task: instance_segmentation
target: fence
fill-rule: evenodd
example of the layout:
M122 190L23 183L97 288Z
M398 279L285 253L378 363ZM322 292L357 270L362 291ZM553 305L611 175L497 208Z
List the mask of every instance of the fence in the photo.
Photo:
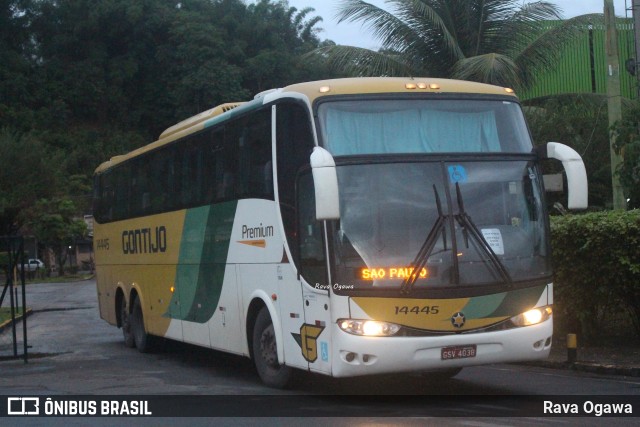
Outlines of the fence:
M604 25L594 25L584 29L581 37L563 48L560 60L554 70L541 76L530 90L519 93L519 97L524 100L538 97L568 93L593 93L606 94L606 83L608 71L605 48L605 39L606 31ZM626 98L634 100L637 96L637 89L638 85L636 77L626 71L626 61L635 57L634 30L633 20L619 18L616 25L618 39L619 61L621 95ZM557 24L548 22L549 27Z
M12 236L0 237L0 269L5 277L4 286L0 295L0 359L14 359L22 357L27 364L27 327L26 304L25 273L24 263L24 241L22 237ZM22 354L19 354L18 345L22 340ZM22 337L18 336L19 325L22 325Z

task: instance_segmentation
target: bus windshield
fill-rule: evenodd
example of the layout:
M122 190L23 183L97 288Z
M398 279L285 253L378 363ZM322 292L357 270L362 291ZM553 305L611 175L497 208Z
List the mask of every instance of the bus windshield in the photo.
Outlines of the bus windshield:
M333 101L320 104L318 112L325 148L335 156L368 154L461 152L490 153L502 152L529 153L532 147L521 109L516 102L484 99L459 100L453 99L373 100Z
M547 241L547 227L541 192L541 176L530 154L533 147L518 103L496 99L474 98L469 100L432 98L415 100L400 99L350 100L326 102L319 105L318 114L324 145L336 158L340 194L341 218L331 227L334 279L342 288L358 290L395 288L402 291L460 286L473 286L521 283L548 278L551 274Z
M337 167L340 190L341 218L332 229L334 277L344 289L401 288L411 276L416 275L412 289L428 289L437 287L491 285L535 280L549 277L551 273L548 255L545 217L541 197L540 176L532 160L506 160L475 161L348 164ZM425 245L430 235L431 243Z

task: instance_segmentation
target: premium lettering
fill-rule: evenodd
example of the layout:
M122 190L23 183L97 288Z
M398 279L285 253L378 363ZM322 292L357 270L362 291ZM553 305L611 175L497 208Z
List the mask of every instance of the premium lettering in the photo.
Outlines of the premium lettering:
M246 225L242 225L242 239L249 239L270 237L274 236L274 226L263 226L261 222L259 227L249 227Z
M129 230L122 231L122 248L124 254L133 254L162 253L166 252L167 246L167 234L165 225L160 227Z

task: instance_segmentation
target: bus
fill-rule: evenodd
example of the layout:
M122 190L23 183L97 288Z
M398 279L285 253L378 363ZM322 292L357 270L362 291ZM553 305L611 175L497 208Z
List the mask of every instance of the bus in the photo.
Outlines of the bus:
M553 332L553 289L548 224L541 161L552 157L564 165L569 209L587 207L587 176L581 157L570 147L557 143L534 147L518 100L512 89L464 81L428 78L348 78L295 84L257 94L253 100L220 105L168 128L156 141L129 153L111 158L96 169L94 180L94 239L100 317L122 329L125 345L147 353L161 339L176 340L252 358L261 380L270 387L286 387L295 369L339 377L393 373L430 373L450 378L466 366L543 359L549 355Z

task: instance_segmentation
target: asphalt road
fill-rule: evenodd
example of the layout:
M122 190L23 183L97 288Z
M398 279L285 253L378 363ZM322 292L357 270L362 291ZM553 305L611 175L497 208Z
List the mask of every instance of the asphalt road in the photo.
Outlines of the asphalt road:
M615 394L637 401L640 394L640 379L599 375L518 365L497 365L467 368L454 379L444 383L430 383L415 374L366 378L340 379L301 373L290 390L273 390L262 385L248 359L178 343L168 343L162 351L152 354L141 354L124 346L120 330L99 319L94 280L74 283L31 284L27 286L27 302L34 312L28 319L29 360L26 364L21 360L0 360L0 396L111 395L209 395L250 397L259 405L275 404L274 395L292 399L297 405L309 405L312 417L335 417L305 419L304 424L317 425L401 424L406 425L527 425L529 419L509 418L488 419L486 414L508 415L513 413L508 396L521 395L579 395L588 400ZM451 416L455 418L432 418L428 417L400 418L421 402L431 402L440 395L448 395L448 409L433 405L433 414ZM135 419L135 425L174 425L172 419L163 418L161 424L148 419ZM268 419L267 425L300 425L291 418ZM253 419L225 418L225 425L251 425ZM55 418L66 425L86 425L78 419ZM42 419L20 419L20 425L43 425ZM589 418L581 420L581 425L598 425L599 418ZM190 425L205 425L212 420L191 418ZM553 418L555 422L575 423L575 418ZM6 341L10 331L6 330L0 334L0 345ZM339 418L351 411L360 418ZM380 396L394 396L383 405ZM95 425L114 425L103 419ZM367 417L368 412L384 417ZM247 415L251 415L252 408L247 406ZM496 396L496 400L487 400L487 396ZM312 400L298 401L301 396ZM265 425L266 418L258 418ZM640 406L633 409L640 413Z

